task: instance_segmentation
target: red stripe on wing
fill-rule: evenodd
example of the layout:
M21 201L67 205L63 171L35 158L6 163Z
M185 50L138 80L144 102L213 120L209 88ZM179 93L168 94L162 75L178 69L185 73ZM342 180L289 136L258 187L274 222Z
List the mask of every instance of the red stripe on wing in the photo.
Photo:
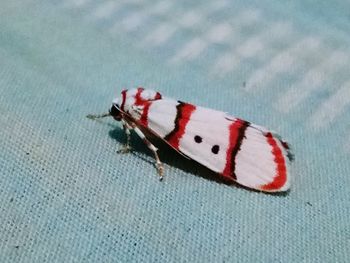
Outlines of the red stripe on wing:
M134 105L139 106L143 106L141 115L139 120L142 125L146 127L148 127L148 115L149 109L152 103L152 101L161 99L162 97L160 93L158 92L155 93L154 98L146 98L142 97L142 94L145 89L141 87L139 87L138 89L137 87L137 92L135 95L135 100Z
M141 118L140 116L140 121L143 126L148 127L148 115L149 109L151 105L151 102L145 102L144 105L144 109L143 107Z
M144 90L144 88L140 87L138 89L137 87L137 92L135 96L135 103L133 104L138 105L142 105L146 102L145 101L141 96L141 94Z
M175 120L175 128L167 135L164 138L170 145L176 149L179 149L179 143L185 132L185 129L189 121L192 114L196 108L197 107L191 104L180 102L177 106L177 114Z
M124 111L125 102L126 100L126 96L127 90L123 90L121 93L122 95L122 99L121 110Z
M240 149L241 144L243 140L245 131L249 124L248 122L238 119L236 121L232 122L232 123L229 127L229 133L230 131L229 140L229 146L226 153L226 164L224 169L222 173L222 175L231 179L237 180L235 173L235 159L237 154Z
M271 133L267 133L266 135L267 141L270 145L272 148L272 153L274 156L274 161L276 165L276 175L271 183L261 186L261 189L266 191L277 190L283 187L285 184L287 180L287 171L284 157L282 151Z

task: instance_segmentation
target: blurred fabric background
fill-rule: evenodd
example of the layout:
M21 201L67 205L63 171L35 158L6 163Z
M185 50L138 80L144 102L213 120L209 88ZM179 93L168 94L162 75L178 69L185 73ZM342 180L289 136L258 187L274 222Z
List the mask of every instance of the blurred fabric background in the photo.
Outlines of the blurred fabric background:
M350 4L345 1L242 1L154 1L148 0L114 1L70 0L62 1L4 1L0 5L0 262L349 262L350 234L350 160ZM295 153L291 191L284 195L268 195L206 179L198 168L184 166L184 160L172 152L162 151L161 156L165 163L165 181L158 182L152 155L137 137L133 136L134 153L119 156L116 151L126 141L120 125L111 119L94 122L84 117L88 114L105 112L122 89L142 86L160 91L163 95L224 111L275 130L291 143Z

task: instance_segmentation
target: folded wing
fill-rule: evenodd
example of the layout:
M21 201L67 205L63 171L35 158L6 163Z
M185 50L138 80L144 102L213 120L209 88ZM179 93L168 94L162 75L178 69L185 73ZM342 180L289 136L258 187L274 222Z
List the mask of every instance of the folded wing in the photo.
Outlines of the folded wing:
M258 190L274 192L287 190L290 185L290 180L288 164L290 152L288 144L282 141L279 136L271 132L264 128L234 117L230 116L223 112L197 106L169 99L163 99L152 102L147 109L147 127L168 142L172 147L212 170L226 177L234 180L241 185Z

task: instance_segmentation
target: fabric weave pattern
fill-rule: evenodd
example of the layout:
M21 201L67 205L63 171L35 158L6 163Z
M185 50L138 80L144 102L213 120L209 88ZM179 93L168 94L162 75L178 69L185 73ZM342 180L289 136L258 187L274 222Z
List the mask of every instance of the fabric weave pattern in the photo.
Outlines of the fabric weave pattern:
M92 1L88 0L40 1L3 1L0 13L0 262L348 262L350 235L349 157L350 153L350 81L349 77L350 55L350 22L348 12L350 5L345 1L295 1L283 3L275 0L259 1L210 1L206 2L134 0L130 1ZM165 164L165 180L159 184L152 155L137 136L132 135L133 154L119 155L115 152L126 140L120 125L111 119L94 122L84 117L88 114L105 112L123 88L141 86L159 91L167 96L224 111L241 118L274 129L292 144L295 154L291 192L284 195L268 195L207 179L205 168L195 166L175 153L161 148L160 156Z

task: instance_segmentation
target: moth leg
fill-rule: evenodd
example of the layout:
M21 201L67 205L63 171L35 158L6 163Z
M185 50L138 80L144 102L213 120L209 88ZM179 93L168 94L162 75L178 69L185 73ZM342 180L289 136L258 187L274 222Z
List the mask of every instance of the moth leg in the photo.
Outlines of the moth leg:
M158 149L150 142L138 127L135 126L137 125L133 125L133 128L136 133L143 141L147 146L153 153L156 160L156 166L160 182L163 178L164 168L162 162L161 162L157 152Z
M131 142L130 130L134 128L132 127L130 127L128 123L123 120L122 121L123 125L123 129L127 137L127 141L126 143L121 149L117 150L117 153L127 153L131 151L132 150L130 142Z

